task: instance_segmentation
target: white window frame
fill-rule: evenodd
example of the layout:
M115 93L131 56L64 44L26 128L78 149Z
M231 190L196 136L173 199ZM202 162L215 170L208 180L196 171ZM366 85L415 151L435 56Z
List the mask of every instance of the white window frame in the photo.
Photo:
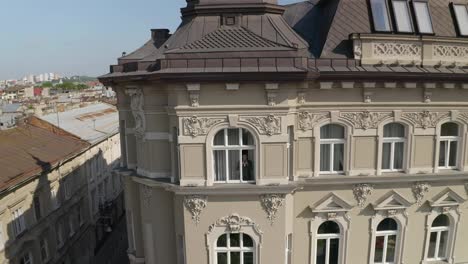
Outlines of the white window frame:
M372 245L374 248L374 259L373 263L376 264L393 264L397 261L394 260L398 258L397 254L399 243L398 239L399 237L400 230L399 224L396 231L395 230L375 231L375 236L374 245ZM382 258L383 262L375 262L375 241L376 241L378 237L384 237L384 242L383 253ZM395 253L393 262L388 262L386 261L387 257L388 241L388 237L390 236L395 236L396 238ZM397 223L398 224L398 221L396 221Z
M434 29L433 24L432 17L428 0L413 0L412 5L413 3L413 8L415 17L415 21L418 28L418 32L421 34L434 34ZM417 8L416 7L417 4L425 4L428 15L429 21L427 21L430 25L431 31L429 32L422 32L421 29L421 22L420 24L422 18L419 13Z
M255 160L256 154L256 146L255 139L252 133L248 130L244 128L239 128L225 128L217 131L213 137L212 142L212 167L213 179L214 183L255 183L257 178L256 167L258 162ZM239 180L231 180L229 173L229 159L228 152L231 150L239 150L239 166L242 161L242 150L250 150L254 152L253 168L254 180L250 181L243 181L242 169L240 166L239 169ZM220 181L216 180L215 159L215 151L225 151L226 173L226 181ZM240 145L228 145L228 129L238 129L239 133L239 141ZM243 140L242 129L248 132L254 141L254 145L243 145ZM224 146L218 145L214 145L214 140L217 134L221 132L222 130L224 134Z
M405 137L388 137L382 136L382 148L381 167L383 166L383 156L384 144L391 144L390 151L390 167L389 169L385 169L381 168L381 172L402 172L405 170L406 158L406 139L407 131L406 127L402 124L399 125L402 125L404 129ZM396 143L403 143L403 147L402 168L400 169L396 169L394 168L395 148ZM385 131L385 126L393 123L388 123L383 126L383 131Z
M318 229L322 223L329 221L333 221L339 225L340 229L339 251L338 262L340 264L344 264L347 258L347 255L349 231L350 218L347 213L349 209L341 209L337 211L327 210L322 210L312 211L316 214L313 220L309 221L309 231L310 229L309 237L311 242L310 245L311 247L310 251L314 254L310 254L310 258L309 263L316 264L316 253L317 245Z
M452 5L454 16L455 14L455 19L456 21L459 34L464 37L468 37L468 29L466 29L466 32L462 32L462 28L463 28L461 24L460 23L460 19L458 16L458 14L456 8L460 6L463 7L465 7L466 12L468 13L468 5L466 4L457 4L453 3Z
M326 246L325 253L326 255L325 260L325 264L329 264L330 252L330 240L334 239L338 239L338 246L339 244L338 252L338 256L337 257L339 261L340 257L340 248L342 247L341 234L341 229L339 234L318 234L317 232L316 238L314 256L314 260L316 263L317 255L317 249L318 241L321 240L325 240L326 242ZM339 224L335 222L338 226L339 226ZM328 222L326 221L321 224Z
M285 254L285 264L292 264L292 260L293 244L293 235L294 234L290 233L286 236Z
M217 242L216 240L214 249L216 258L215 259L215 264L219 263L217 261L218 253L227 253L227 264L231 264L230 255L230 253L235 253L239 252L240 254L240 264L244 264L244 253L253 253L253 264L255 264L255 244L254 239L249 236L251 238L253 245L253 247L244 247L243 244L243 239L244 233L237 233L227 232L219 237L218 240L221 236L226 235L226 243L227 247L219 247L217 246ZM230 244L230 236L233 234L238 234L240 239L240 246L238 247L231 247ZM247 235L249 234L244 234Z
M434 253L434 257L432 257L428 256L428 260L431 261L443 261L447 260L448 251L449 247L449 242L447 239L445 247L446 253L445 251L445 256L441 257L437 256L439 255L439 249L441 237L441 233L443 232L447 232L447 238L449 238L450 234L450 226L435 227L431 227L429 235L429 240L433 233L437 233L435 249Z
M346 138L338 139L322 139L321 130L322 127L329 125L337 125L342 127L344 132L344 137L346 137L346 129L343 125L339 124L335 124L333 123L331 124L326 124L320 127L319 134L320 139L319 152L319 167L318 169L321 175L334 174L343 174L346 166L345 163L346 163L345 159L346 155L345 156L346 150ZM337 145L341 145L339 144L343 145L343 170L341 171L335 171L334 168L334 146ZM329 167L330 165L330 170L328 171L322 171L321 168L321 157L322 155L321 150L321 146L324 145L330 145L330 162Z
M26 230L26 226L25 222L24 213L22 209L23 208L17 208L12 212L13 226L15 236L19 236L21 234Z
M452 122L445 122L440 125L439 130L439 134L437 160L436 159L438 169L457 169L459 164L460 156L460 143L461 139L460 134L462 133L462 129L460 125L461 124L455 123L458 127L458 136L441 136L442 128L443 125L447 123L454 123ZM451 146L450 146L452 142L457 142L457 150L455 160L455 165L453 166L449 166L450 156L450 150ZM440 154L441 149L441 144L442 142L446 142L445 157L444 166L439 166Z
M399 33L413 33L415 32L413 20L408 0L391 0L392 4L393 15L394 21L396 26L395 31ZM406 31L400 30L399 22L399 14L397 14L395 7L395 2L405 2L406 8L406 14L408 17L409 22L411 27L410 31ZM400 14L400 15L404 15L405 14Z
M382 32L387 33L392 32L392 18L389 11L389 4L387 0L370 0L370 4L372 15L372 19L374 30L377 32ZM374 11L374 8L373 1L382 1L385 5L385 11L387 15L386 18L389 26L388 30L377 30L376 25L376 15Z

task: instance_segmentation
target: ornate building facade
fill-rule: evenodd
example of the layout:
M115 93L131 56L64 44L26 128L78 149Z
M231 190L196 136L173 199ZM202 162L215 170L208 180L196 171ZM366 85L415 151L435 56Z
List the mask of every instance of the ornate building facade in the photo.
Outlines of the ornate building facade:
M285 6L278 5L276 0L187 0L187 6L182 9L182 25L172 34L163 29L152 30L152 38L141 48L121 58L100 80L117 91L124 167L117 173L126 177L125 184L129 247L128 253L132 263L242 264L287 263L331 264L382 263L468 263L468 219L466 215L468 188L468 38L467 0L326 0L311 0Z

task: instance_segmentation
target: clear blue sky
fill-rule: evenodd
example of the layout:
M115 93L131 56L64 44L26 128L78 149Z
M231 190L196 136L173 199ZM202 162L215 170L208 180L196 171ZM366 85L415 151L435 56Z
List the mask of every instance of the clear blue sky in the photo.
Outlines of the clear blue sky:
M131 52L149 39L151 28L168 28L172 31L176 29L180 21L180 8L185 6L185 0L48 0L13 0L4 2L1 7L0 24L0 79L21 78L28 73L35 74L46 72L56 72L68 75L73 74L96 76L106 73L109 65L114 63L123 51ZM283 4L299 1L297 0L279 0Z

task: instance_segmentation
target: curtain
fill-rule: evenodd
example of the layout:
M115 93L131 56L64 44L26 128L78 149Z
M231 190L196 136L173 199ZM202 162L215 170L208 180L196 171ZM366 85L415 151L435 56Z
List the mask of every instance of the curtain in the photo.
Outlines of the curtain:
M448 141L440 141L440 145L439 160L439 166L441 167L445 167L446 154L447 152Z
M344 167L343 165L344 153L344 144L334 144L333 169L335 171L343 171Z
M240 151L238 150L230 150L228 151L229 173L229 180L240 180Z
M228 129L228 145L240 145L239 138L239 129Z
M405 136L405 130L403 125L396 123L391 123L384 126L384 137L399 138L404 138Z
M402 142L396 142L394 148L394 160L393 169L403 169L403 165L404 147L404 143Z
M391 143L385 143L383 144L382 159L382 169L390 169L390 165L391 151Z
M215 180L218 181L226 181L226 159L225 154L227 153L223 150L215 150L214 153L214 162L215 176Z
M334 124L331 124L321 127L320 138L323 139L344 139L344 129L342 126Z
M330 151L331 145L329 144L321 144L320 147L320 171L330 171Z

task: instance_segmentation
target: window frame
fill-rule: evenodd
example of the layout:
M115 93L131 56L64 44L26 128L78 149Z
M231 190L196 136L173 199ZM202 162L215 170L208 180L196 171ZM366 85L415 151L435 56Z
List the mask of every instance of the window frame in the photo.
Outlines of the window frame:
M40 249L40 253L41 259L43 262L47 262L48 261L50 257L49 253L48 242L46 238L44 237L42 238L41 238L39 243ZM43 253L43 249L45 253L45 258L43 254Z
M435 35L433 20L431 9L430 5L428 0L412 0L412 5L411 3L412 11L413 15L414 14L414 20L415 32L416 30L418 34L425 35ZM429 21L431 28L431 32L421 32L420 27L417 9L416 8L416 3L425 3L426 5L429 17Z
M376 0L368 0L371 16L369 17L372 17L371 22L373 31L377 33L392 33L394 30L392 21L393 21L391 12L390 11L389 3L388 0L379 0L384 2L389 26L389 30L377 30L375 21L374 12L373 8L372 1L378 1Z
M217 184L224 183L230 184L235 183L255 183L257 178L257 163L256 159L257 145L255 138L250 130L246 129L242 127L228 127L217 130L213 137L211 141L212 172L213 178L213 183ZM253 161L253 168L254 180L248 181L243 180L242 170L240 166L239 169L239 180L232 180L229 171L229 154L228 154L230 150L239 150L239 166L242 161L242 151L246 150L249 151L253 151L254 160ZM224 151L225 155L226 168L225 169L226 177L226 181L220 181L216 179L217 177L215 168L216 164L215 157L215 151ZM237 129L239 133L239 145L228 145L228 129ZM249 133L252 138L254 145L243 145L243 140L242 129ZM214 141L216 136L223 131L224 137L224 145L215 145Z
M335 221L331 220L327 220L320 223L317 227L315 238L314 257L314 263L318 262L317 261L317 255L318 241L321 240L325 240L326 245L325 252L325 264L329 264L330 256L330 241L333 239L338 239L338 253L337 260L338 258L338 263L341 263L341 256L342 240L343 235L342 234L342 229L339 223ZM327 222L332 222L336 224L339 228L339 233L333 233L319 234L318 231L321 226Z
M376 230L374 236L374 245L370 245L373 247L373 252L374 258L372 262L372 263L377 264L394 264L398 262L398 255L400 240L399 242L400 234L400 226L399 221L393 218L389 217L385 218L384 218L377 224L377 228L378 227L380 223L388 218L392 219L393 220L397 223L397 229L395 230L388 230L380 231ZM378 237L382 237L383 235L384 239L384 245L383 249L382 262L375 262L376 242ZM388 237L390 236L395 236L395 247L394 258L392 262L387 262Z
M439 170L454 170L458 169L460 161L460 152L461 154L460 147L461 139L462 139L460 135L462 132L462 126L459 124L455 122L448 121L443 123L439 126L438 143L437 156L436 165ZM453 123L457 125L458 129L458 135L456 136L442 136L442 126L448 123ZM457 149L456 151L455 160L455 164L454 166L450 166L450 150L451 146L450 146L452 142L456 142ZM445 157L444 166L439 165L441 149L441 144L442 142L446 142L445 153Z
M394 28L393 32L400 34L415 34L416 32L415 28L413 15L411 9L409 2L409 0L389 0L391 3L391 11L393 19L393 24ZM399 28L398 24L397 13L395 9L395 5L394 2L405 2L407 14L409 19L409 22L411 27L411 31L401 31Z
M405 125L397 122L390 122L382 126L382 141L381 146L382 150L381 157L381 163L380 168L382 173L395 172L404 172L406 167L407 147L408 130ZM385 137L385 126L389 125L391 124L398 124L402 126L404 130L404 137ZM396 143L403 143L403 147L402 168L400 169L394 169L395 159L395 147ZM391 143L390 152L390 159L389 163L390 163L389 169L383 169L384 144L388 144Z
M12 217L13 229L15 237L17 237L24 233L25 232L27 228L26 226L24 212L21 207L17 208L12 211Z
M227 232L218 237L219 238L215 241L214 248L215 259L214 264L218 264L218 254L221 253L227 253L227 264L231 264L230 255L230 253L235 253L239 252L240 254L240 263L243 264L244 262L244 253L252 253L253 257L253 264L256 264L256 248L255 241L252 237L247 234L241 232L237 233L231 232ZM230 239L232 234L238 234L239 236L239 247L231 247L230 243ZM252 240L253 246L251 247L245 247L243 246L244 242L243 238L245 234L246 235ZM220 238L225 235L226 235L226 247L218 247L217 243Z
M450 234L450 224L449 226L435 227L431 226L429 234L429 240L433 233L436 233L436 242L435 246L434 257L430 257L429 254L427 259L430 261L444 261L448 259L449 243L448 239L445 243L446 243L445 248L445 256L441 257L437 256L439 255L439 251L441 239L441 236L442 232L447 232L447 238L449 238Z
M464 6L466 10L467 14L468 12L468 4L452 3L454 2L450 3L452 15L457 33L458 36L464 38L468 38L468 32L465 34L462 33L461 28L460 21L456 12L455 7L456 6Z
M347 145L346 134L347 136L347 131L345 126L337 123L328 123L330 124L325 124L319 127L319 159L318 170L320 175L340 175L345 173L346 167L346 160L345 162L346 155L345 155L347 148L346 143ZM343 132L344 138L340 139L322 139L321 128L330 125L337 125L343 127ZM343 145L343 158L342 156L343 164L343 171L334 171L334 145ZM321 145L330 145L330 163L329 165L331 170L327 171L322 171L321 166L322 158Z

